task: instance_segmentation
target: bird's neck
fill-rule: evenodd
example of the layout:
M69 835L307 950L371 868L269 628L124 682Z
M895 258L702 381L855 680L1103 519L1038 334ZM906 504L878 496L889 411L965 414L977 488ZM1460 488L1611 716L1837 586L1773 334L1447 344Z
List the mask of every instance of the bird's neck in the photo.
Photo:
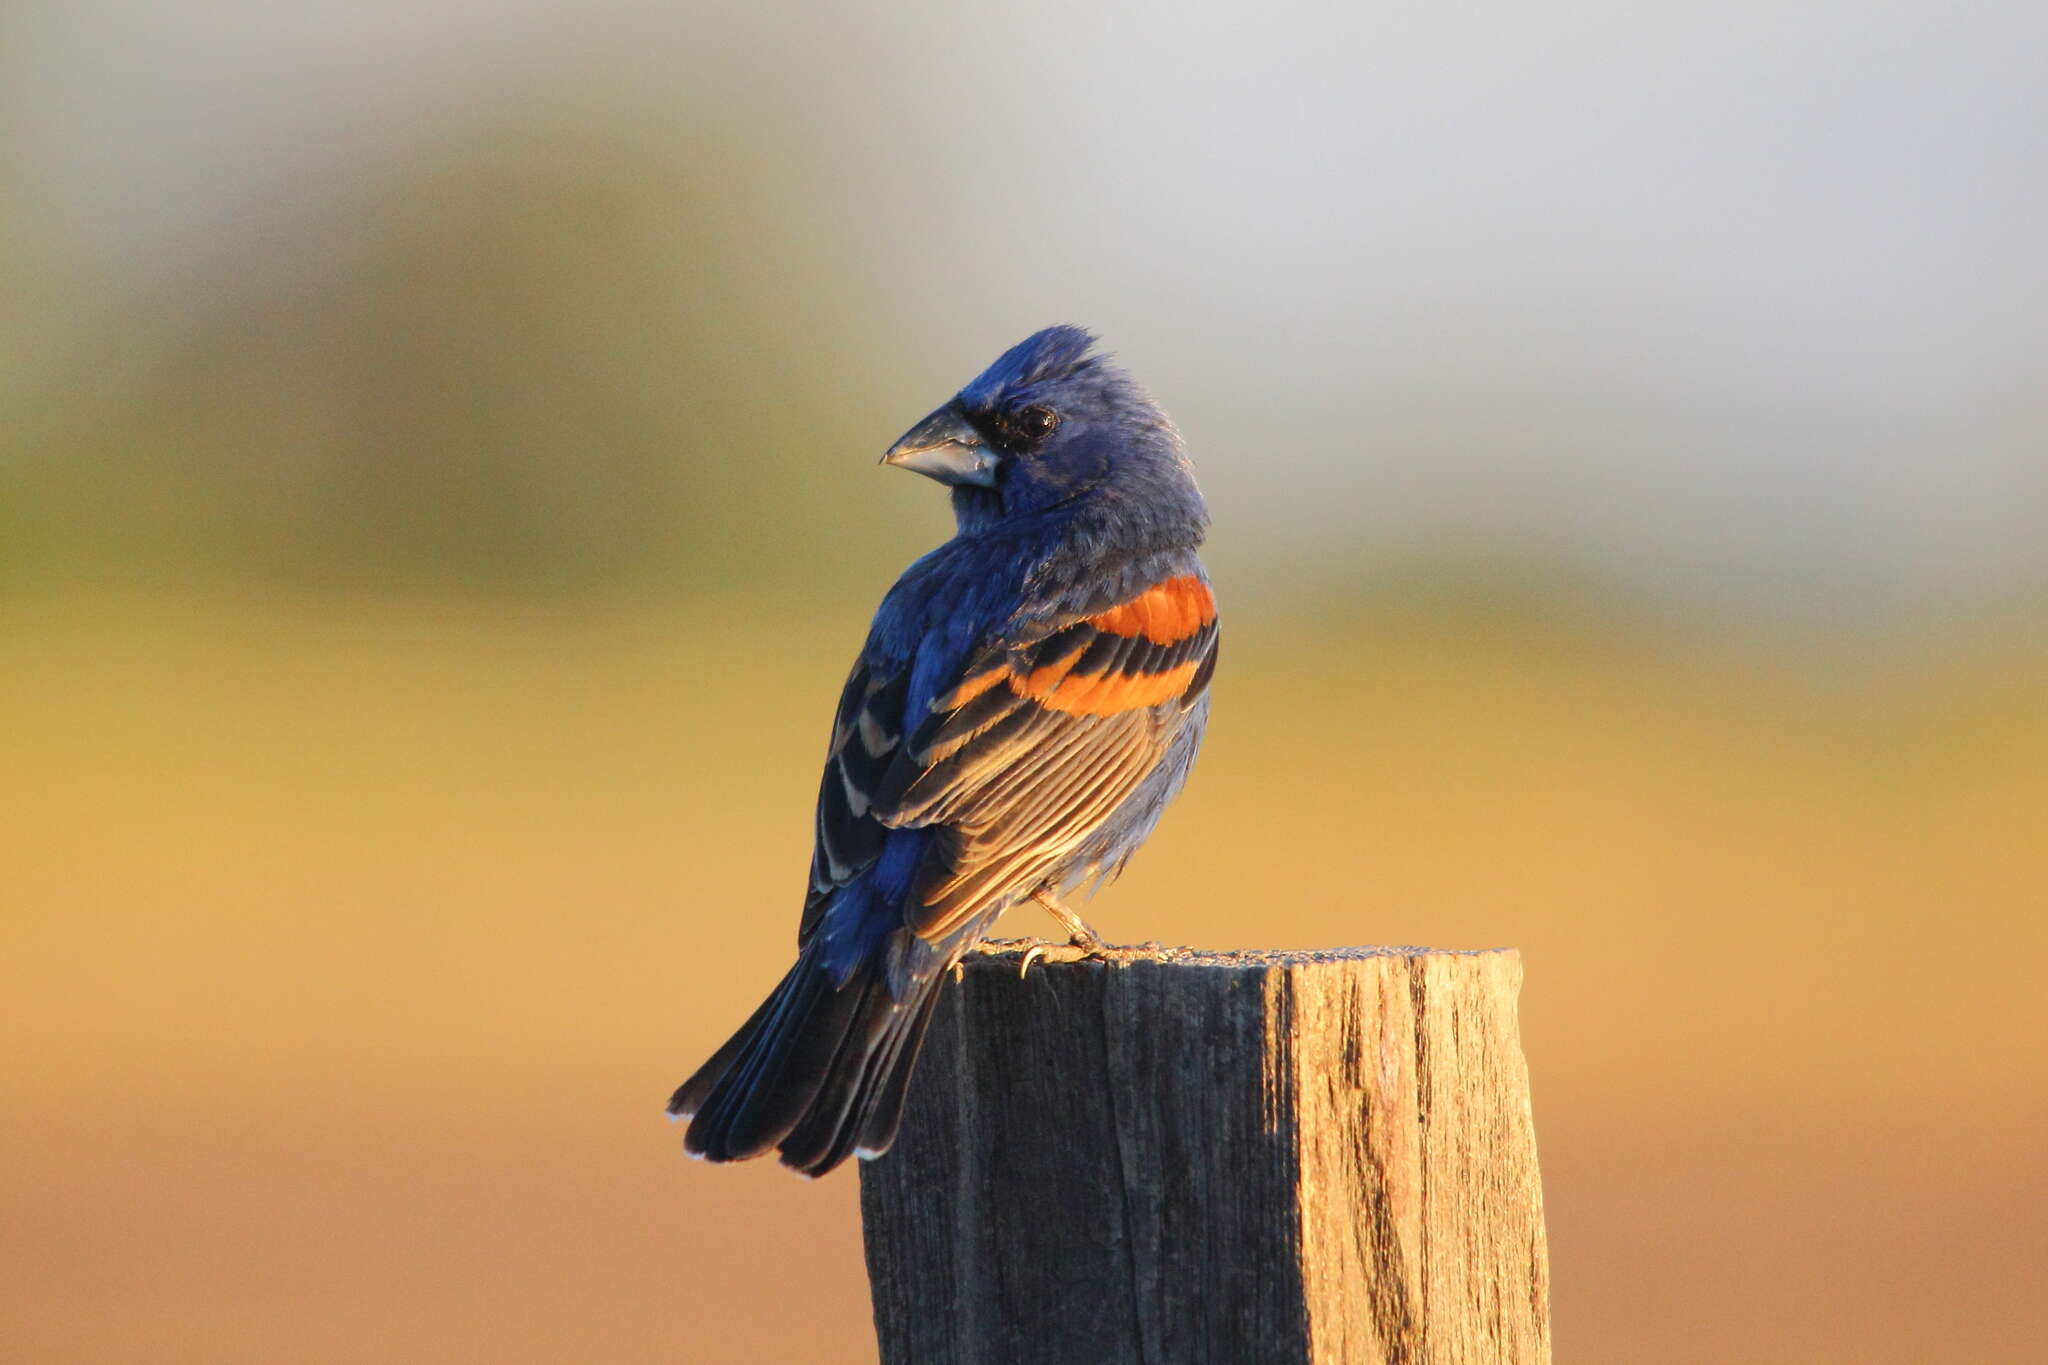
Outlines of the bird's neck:
M964 538L982 534L1003 523L1005 516L999 492L994 489L964 484L953 487L951 496L957 535Z

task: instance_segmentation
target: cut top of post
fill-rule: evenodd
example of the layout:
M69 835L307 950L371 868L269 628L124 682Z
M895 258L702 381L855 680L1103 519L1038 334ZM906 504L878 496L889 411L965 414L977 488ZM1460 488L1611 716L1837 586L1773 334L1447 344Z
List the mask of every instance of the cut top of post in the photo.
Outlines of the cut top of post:
M1433 956L1467 958L1494 956L1519 957L1518 950L1507 946L1472 949L1444 949L1407 945L1348 946L1310 949L1254 949L1214 950L1168 945L1154 941L1136 945L1106 945L1098 952L1072 966L1096 962L1112 965L1128 965L1145 962L1202 967L1270 967L1290 968L1392 957L1413 958ZM992 960L1019 963L1032 948L1054 946L1045 940L989 938L979 944L967 961Z
M1548 1360L1547 1271L1533 1128L1515 1013L1522 964L1512 948L1457 952L1411 947L1216 952L1144 944L1077 961L1043 960L1048 944L995 941L966 961L961 986L944 998L898 1148L861 1172L869 1255L884 1362L1159 1362L1202 1359L1538 1364Z

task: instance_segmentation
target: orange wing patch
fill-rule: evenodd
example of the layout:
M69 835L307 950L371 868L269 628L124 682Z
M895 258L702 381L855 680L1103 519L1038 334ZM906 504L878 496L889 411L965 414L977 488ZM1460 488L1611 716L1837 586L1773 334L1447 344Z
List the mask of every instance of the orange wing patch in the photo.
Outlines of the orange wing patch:
M1083 640L1052 661L1023 674L1013 672L1006 678L1011 691L1047 708L1075 715L1106 716L1170 701L1184 693L1200 669L1199 651L1192 637L1213 627L1216 617L1214 599L1202 579L1189 574L1164 581L1122 604L1084 619ZM1106 636L1126 642L1104 663L1076 671L1076 667L1099 654L1088 645Z
M1070 677L1071 671L1087 650L1087 642L1083 641L1055 660L1032 670L1021 678L1012 675L1010 681L1012 688L1020 695L1035 698L1043 698L1078 681Z
M1004 713L1001 698L988 696L1002 683L1011 697L1069 714L1101 717L1160 704L1183 696L1200 674L1213 640L1217 612L1211 590L1198 576L1186 575L1163 581L1123 603L1073 623L1040 646L1036 655L1014 653L1003 662L968 676L933 706L936 712L953 715L970 708L984 725Z
M1127 602L1088 618L1088 622L1102 632L1130 636L1141 635L1155 645L1171 645L1216 620L1215 602L1208 586L1192 574L1163 581Z
M1078 715L1105 716L1162 703L1180 696L1194 678L1198 665L1191 662L1161 673L1119 674L1070 678L1051 694L1040 699L1041 704L1051 709Z
M947 711L957 710L987 692L998 683L1008 679L1014 683L1014 676L1006 666L1000 666L969 677L934 706L934 710Z

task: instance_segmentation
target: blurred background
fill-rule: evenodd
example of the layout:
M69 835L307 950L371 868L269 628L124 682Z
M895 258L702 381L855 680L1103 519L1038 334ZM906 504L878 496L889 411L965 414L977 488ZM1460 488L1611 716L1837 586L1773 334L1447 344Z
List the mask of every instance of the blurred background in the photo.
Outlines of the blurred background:
M873 463L886 443L1023 334L1055 320L1091 325L1181 422L1217 516L1211 559L1229 634L1209 747L1187 797L1091 918L1112 938L1230 946L1519 945L1563 1362L1986 1362L2048 1359L2048 918L2048 97L2045 11L2021 4L1149 6L300 3L16 0L0 30L0 1009L7 1054L0 1169L0 1355L37 1362L872 1360L853 1180L685 1163L661 1102L781 974L790 953L829 709L874 604L899 567L950 530L938 490Z

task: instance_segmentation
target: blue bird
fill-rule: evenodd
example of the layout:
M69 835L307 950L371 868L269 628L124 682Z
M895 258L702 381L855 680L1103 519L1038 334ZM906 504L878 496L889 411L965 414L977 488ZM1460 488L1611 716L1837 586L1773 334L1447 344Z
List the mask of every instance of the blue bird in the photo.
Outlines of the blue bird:
M1023 341L895 443L883 460L951 486L956 536L911 565L884 599L839 702L817 805L815 846L795 965L744 1026L674 1093L668 1112L688 1121L685 1149L712 1162L745 1159L779 1148L782 1163L811 1176L886 1150L896 1136L914 1063L949 970L1005 910L1031 898L1053 911L1085 951L1101 945L1058 897L1117 875L1185 782L1204 731L1218 639L1214 597L1197 553L1209 519L1177 430L1143 390L1092 349L1089 332L1057 325Z

